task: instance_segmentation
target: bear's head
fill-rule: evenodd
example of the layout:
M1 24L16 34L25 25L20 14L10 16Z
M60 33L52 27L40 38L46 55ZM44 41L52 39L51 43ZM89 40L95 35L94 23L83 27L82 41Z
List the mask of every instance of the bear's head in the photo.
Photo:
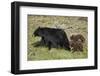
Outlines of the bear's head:
M40 27L38 27L33 33L34 36L41 36L41 33L42 31Z

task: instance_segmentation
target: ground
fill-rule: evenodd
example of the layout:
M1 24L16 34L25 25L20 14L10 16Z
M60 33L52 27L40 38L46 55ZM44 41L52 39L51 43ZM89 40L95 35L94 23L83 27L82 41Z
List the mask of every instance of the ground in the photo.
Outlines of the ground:
M87 31L88 24L87 17L83 17L71 16L51 16L35 15L28 15L28 37L27 35L28 39L28 47L27 52L28 50L27 56L28 54L27 58L29 61L36 60L53 60L57 59L55 60L62 59L83 59L88 57L88 52L87 48L88 48L87 44L88 40L87 41L88 29ZM53 48L49 51L47 47L38 47L38 48L33 46L32 44L33 44L41 39L40 37L35 37L33 36L32 38L32 34L39 26L42 27L58 28L59 28L63 29L66 33L68 37L68 38L73 34L82 34L85 38L86 42L85 40L84 47L84 51L82 52L76 52L72 53L72 51L69 51L62 48Z

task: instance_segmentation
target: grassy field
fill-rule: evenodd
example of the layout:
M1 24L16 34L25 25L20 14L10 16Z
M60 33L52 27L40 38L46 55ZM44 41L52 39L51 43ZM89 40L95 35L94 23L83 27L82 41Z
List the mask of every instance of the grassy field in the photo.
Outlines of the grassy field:
M28 17L28 47L27 52L28 50L27 56L28 54L27 59L28 61L39 60L53 60L57 59L55 60L62 59L78 59L87 58L88 56L87 43L88 39L87 41L88 37L87 39L88 32L87 31L88 24L87 17L67 16L51 16L35 15L28 15L27 19ZM63 29L66 33L68 37L68 38L73 34L82 34L85 38L86 40L84 44L84 51L82 52L76 52L72 53L72 51L65 50L62 48L53 48L50 50L49 51L47 47L38 47L38 48L33 46L32 44L33 44L40 40L42 38L38 37L34 37L34 35L32 38L32 35L36 28L37 29L39 26L42 27L58 28L59 28Z

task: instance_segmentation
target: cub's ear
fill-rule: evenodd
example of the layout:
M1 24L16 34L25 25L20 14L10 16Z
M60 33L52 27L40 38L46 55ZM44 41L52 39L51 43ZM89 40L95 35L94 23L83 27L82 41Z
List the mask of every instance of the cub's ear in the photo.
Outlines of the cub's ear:
M71 38L69 39L73 40L75 36L76 35L73 35L69 37Z

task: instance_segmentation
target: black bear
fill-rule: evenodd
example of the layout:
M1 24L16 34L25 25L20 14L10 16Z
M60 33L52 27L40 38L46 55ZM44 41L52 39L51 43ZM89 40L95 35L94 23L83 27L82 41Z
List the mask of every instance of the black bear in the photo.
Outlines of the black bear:
M65 32L64 31L64 30L56 28L40 27L36 29L33 34L35 35L33 36L37 36L41 37L41 41L40 42L44 45L48 46L48 47L50 51L51 47L57 47L55 48L61 47L65 49L70 50L70 46L69 41Z

